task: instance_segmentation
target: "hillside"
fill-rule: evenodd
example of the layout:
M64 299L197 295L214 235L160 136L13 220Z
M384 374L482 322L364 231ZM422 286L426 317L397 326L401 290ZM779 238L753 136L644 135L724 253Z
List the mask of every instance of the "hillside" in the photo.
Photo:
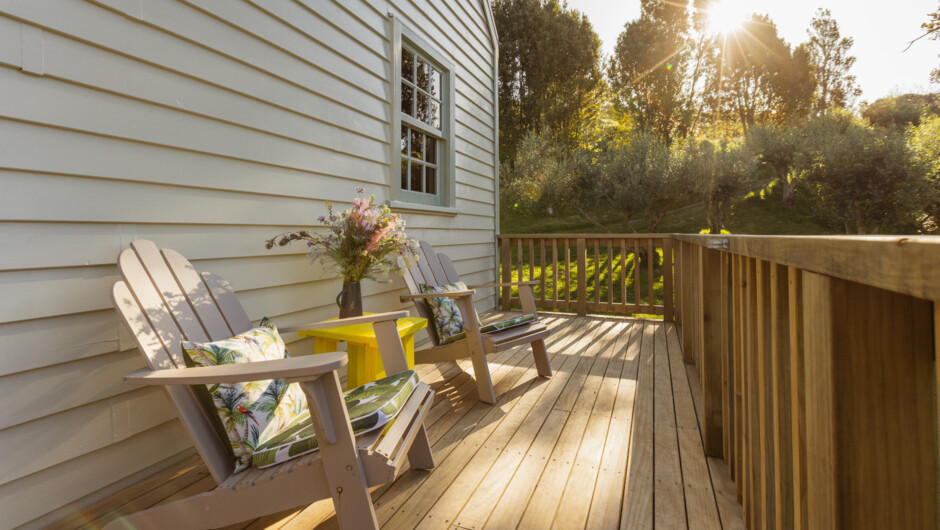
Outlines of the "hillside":
M844 232L816 214L817 208L807 199L797 201L796 207L789 209L783 206L778 194L768 191L762 196L757 193L734 201L725 224L728 231L737 234L775 235L796 234L840 234ZM502 214L500 231L507 234L516 233L599 233L603 230L585 220L574 211L555 214ZM703 207L693 204L668 213L658 229L660 233L699 233L706 225ZM645 232L645 225L642 219L631 220L629 228L623 226L622 221L611 216L598 216L597 220L614 233L635 232Z

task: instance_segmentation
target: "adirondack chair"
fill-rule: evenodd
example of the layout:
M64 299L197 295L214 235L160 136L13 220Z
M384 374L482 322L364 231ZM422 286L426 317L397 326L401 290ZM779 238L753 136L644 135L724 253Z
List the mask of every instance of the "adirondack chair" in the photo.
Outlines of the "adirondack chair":
M368 487L393 481L408 460L411 468L429 469L435 466L422 420L433 400L433 393L426 383L418 383L390 427L354 437L337 372L346 362L346 353L338 352L267 361L192 368L185 365L181 345L182 340L205 341L226 339L253 327L228 282L211 272L200 275L182 255L169 249L160 250L150 241L138 240L120 254L117 262L123 279L112 287L112 301L135 339L150 368L125 375L127 384L162 385L217 485L214 490L119 518L108 526L118 528L209 528L232 524L332 497L340 525L345 528L378 528ZM307 398L320 450L264 469L249 468L236 474L225 434L214 427L211 415L218 413L198 395L199 385L280 379L300 384ZM389 375L408 369L395 321L408 313L393 312L280 329L282 333L360 323L373 323L384 365Z
M496 400L486 356L518 345L530 343L538 373L542 377L551 377L552 372L543 340L550 335L550 330L538 320L532 288L539 282L515 282L491 283L469 286L467 290L442 293L421 293L420 284L439 286L455 282L460 280L451 260L444 254L436 253L432 245L426 241L419 241L420 257L412 267L403 269L405 282L410 294L401 296L402 301L413 301L420 316L429 319L428 331L433 347L415 352L415 364L436 363L470 357L477 385L480 400L492 404ZM479 319L472 300L474 289L499 287L518 286L523 313L535 315L537 320L527 324L498 331L482 333ZM437 335L430 309L424 300L442 297L453 298L462 316L467 338L444 345Z

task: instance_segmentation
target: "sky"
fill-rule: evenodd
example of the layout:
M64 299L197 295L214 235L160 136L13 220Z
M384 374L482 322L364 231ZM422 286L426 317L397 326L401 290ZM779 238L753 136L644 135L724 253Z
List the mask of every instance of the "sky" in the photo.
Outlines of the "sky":
M742 17L751 11L766 14L777 24L779 34L792 46L808 40L806 31L817 8L828 8L839 25L842 35L854 38L856 42L849 52L857 58L853 71L863 92L859 100L870 102L882 97L910 92L927 92L940 91L940 86L929 84L930 71L940 65L940 42L922 38L904 53L907 43L923 33L919 25L927 20L927 14L937 9L938 0L897 0L885 1L863 0L726 0L742 10ZM567 0L568 7L586 14L602 42L602 52L605 56L610 54L624 25L639 16L640 0Z

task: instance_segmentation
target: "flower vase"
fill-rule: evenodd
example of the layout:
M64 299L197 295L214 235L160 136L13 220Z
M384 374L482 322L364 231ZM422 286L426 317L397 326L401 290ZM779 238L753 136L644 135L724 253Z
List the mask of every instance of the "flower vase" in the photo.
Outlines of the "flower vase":
M339 319L358 316L363 316L361 290L361 286L359 281L344 281L342 290L338 295L336 299L336 303L339 307Z

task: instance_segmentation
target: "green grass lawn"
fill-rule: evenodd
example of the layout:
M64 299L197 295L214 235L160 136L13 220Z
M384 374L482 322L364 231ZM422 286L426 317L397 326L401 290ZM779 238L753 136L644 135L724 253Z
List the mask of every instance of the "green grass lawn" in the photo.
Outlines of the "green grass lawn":
M732 202L731 209L725 223L725 228L734 234L777 235L794 234L841 234L843 229L820 217L818 206L805 193L797 196L796 207L790 208L784 206L776 189L770 186L762 193L758 192ZM502 214L500 226L502 234L533 233L604 233L601 229L585 220L572 211L564 211L552 215L545 213L515 214ZM707 227L703 208L698 204L690 204L666 214L657 230L663 233L698 233ZM613 233L646 233L646 223L641 219L633 219L628 227L624 226L623 220L614 216L597 214L595 218Z

